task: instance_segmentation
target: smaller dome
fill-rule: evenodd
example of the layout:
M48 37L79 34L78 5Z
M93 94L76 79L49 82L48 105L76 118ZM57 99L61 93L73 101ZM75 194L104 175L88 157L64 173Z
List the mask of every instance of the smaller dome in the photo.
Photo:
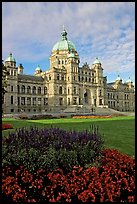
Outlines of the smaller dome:
M125 82L129 83L130 82L131 83L132 82L129 76L129 79Z
M35 70L36 71L42 71L39 65L38 65Z
M95 64L101 64L101 63L98 59L97 57L96 60L92 63Z
M7 58L6 58L5 62L16 62L15 58L11 55L13 54L11 52Z

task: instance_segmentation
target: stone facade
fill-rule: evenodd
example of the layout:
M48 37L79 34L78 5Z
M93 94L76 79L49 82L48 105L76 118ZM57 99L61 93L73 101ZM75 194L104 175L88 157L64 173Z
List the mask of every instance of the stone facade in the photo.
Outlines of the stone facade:
M8 70L10 74L7 78L9 86L7 88L7 92L4 97L4 102L3 107L4 113L18 113L23 110L27 113L35 113L56 112L65 111L66 109L74 107L80 110L84 107L91 109L98 107L108 107L116 110L123 111L131 111L131 112L135 110L135 91L132 80L128 80L126 83L122 83L122 80L118 77L115 82L107 83L107 77L103 75L103 70L101 62L96 58L91 67L86 63L81 67L79 67L80 59L77 51L74 46L71 42L67 40L67 34L65 30L62 33L62 39L53 47L50 58L50 67L48 71L42 71L40 67L38 66L35 71L34 75L27 75L23 74L23 67L21 63L17 68L16 65L16 61L13 57L11 53L4 63Z

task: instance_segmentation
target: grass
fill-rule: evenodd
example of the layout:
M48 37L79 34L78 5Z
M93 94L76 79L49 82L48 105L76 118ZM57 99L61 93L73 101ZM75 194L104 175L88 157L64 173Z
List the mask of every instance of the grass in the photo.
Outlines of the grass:
M104 135L105 143L105 147L108 148L118 149L120 152L128 154L132 156L136 155L135 154L135 117L133 116L119 116L119 117L99 119L74 119L70 118L58 119L35 120L20 120L9 118L4 118L2 119L3 123L8 123L13 124L14 128L13 130L5 130L2 132L4 136L8 136L9 132L15 131L16 127L17 128L34 126L35 125L39 127L49 127L54 126L62 128L67 130L71 130L73 129L81 131L89 128L92 124L94 125L98 125L99 127L99 132Z

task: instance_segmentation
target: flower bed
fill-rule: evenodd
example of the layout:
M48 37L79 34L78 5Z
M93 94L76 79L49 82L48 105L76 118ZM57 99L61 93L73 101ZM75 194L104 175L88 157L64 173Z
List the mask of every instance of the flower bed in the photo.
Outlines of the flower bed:
M80 118L84 119L93 118L112 118L112 116L110 115L106 116L102 116L88 115L78 115L71 117L74 118Z
M86 130L82 132L74 131L69 131L69 132L59 128L44 128L40 129L36 127L27 128L23 128L19 129L14 132L10 133L8 138L3 138L2 144L2 166L6 163L10 164L11 163L17 165L24 165L27 169L32 171L38 168L45 168L49 171L53 171L57 168L62 168L64 171L66 173L72 169L74 165L79 165L84 167L92 162L98 156L99 156L104 144L104 140L102 136L99 132L97 127L92 126L89 130Z
M3 124L2 125L2 130L13 129L13 126L10 124L5 123Z
M58 169L48 174L45 169L38 169L35 173L31 173L23 167L7 166L9 165L4 166L2 174L2 196L3 202L8 200L12 201L21 202L42 202L40 201L49 202L80 202L78 201L87 202L134 202L135 196L135 160L129 156L120 153L118 150L107 149L102 151L103 156L100 167L92 167L85 169L79 166L74 166L71 172L65 175L64 175L62 170Z

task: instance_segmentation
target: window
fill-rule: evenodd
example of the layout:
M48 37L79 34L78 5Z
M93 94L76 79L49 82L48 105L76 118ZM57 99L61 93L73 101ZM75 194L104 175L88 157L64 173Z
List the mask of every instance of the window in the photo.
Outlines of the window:
M38 87L38 94L41 94L41 87Z
M74 77L74 82L75 80L75 75Z
M87 81L87 76L85 79L86 83Z
M23 84L21 87L21 93L25 93L25 86Z
M94 83L94 79L92 79L92 83Z
M109 98L109 92L108 94L108 100Z
M73 105L76 105L77 103L77 98L75 96L73 99Z
M62 87L59 87L59 94L62 94Z
M13 96L11 96L11 104L13 104Z
M59 105L63 105L63 98L59 98Z
M74 94L76 94L76 87L74 87Z
M58 64L60 64L60 60L58 60Z
M16 70L14 70L14 76L16 76Z
M38 98L38 105L41 105L41 98Z
M62 75L62 80L64 80L64 75Z
M49 80L51 80L51 76L49 76Z
M91 82L91 78L89 78L89 82Z
M20 105L20 97L18 97L18 105Z
M44 105L48 105L48 98L44 98Z
M102 105L102 99L99 99L99 105Z
M27 88L27 93L30 94L31 92L31 87L29 85Z
M13 70L11 70L11 77L13 74Z
M70 105L70 98L68 98L68 105Z
M102 94L101 89L99 92L99 96L103 95Z
M44 94L47 94L47 87L44 87Z
M33 86L32 91L33 94L36 94L36 88L37 87Z
M11 92L13 92L13 86L11 86Z
M78 76L78 80L80 81L80 76Z
M36 98L33 98L33 105L36 105Z
M68 87L68 95L70 93L70 89Z
M27 99L27 105L31 105L31 98L29 96Z
M11 109L11 112L14 112L14 109Z
M59 78L59 74L57 74L57 80L59 80L60 76Z
M21 97L21 105L25 105L25 97Z
M17 90L19 94L20 92L20 87L21 86L17 85Z

